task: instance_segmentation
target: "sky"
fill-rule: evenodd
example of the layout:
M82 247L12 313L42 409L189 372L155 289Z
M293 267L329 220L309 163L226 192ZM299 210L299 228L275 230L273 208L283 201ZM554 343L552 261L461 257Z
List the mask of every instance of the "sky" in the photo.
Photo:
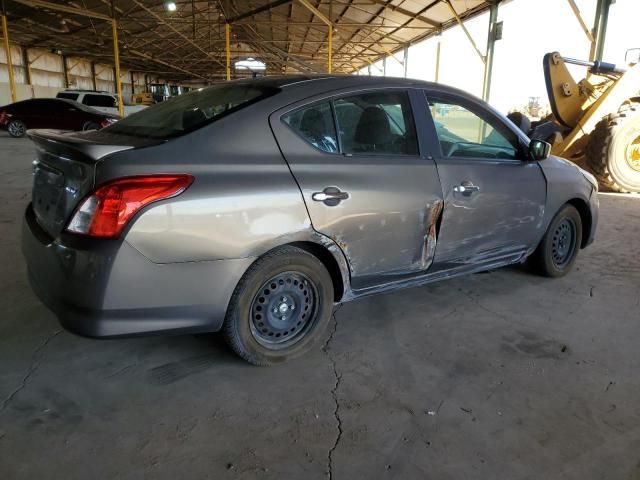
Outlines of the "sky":
M529 97L540 97L541 104L548 104L544 80L542 62L545 53L559 51L563 56L588 60L590 45L586 36L574 15L567 0L509 0L499 6L498 20L503 22L503 39L496 42L490 103L505 113L515 108L522 108L527 104ZM439 81L465 90L478 96L482 94L483 63L460 28L456 26L446 31L439 37L432 38L411 47L409 51L408 77L434 81L437 41L441 42ZM611 6L603 60L622 63L627 49L640 46L640 0L618 0ZM468 21L466 25L483 55L486 48L488 20L488 13ZM592 28L595 11L596 0L575 0L587 25ZM403 68L397 61L387 59L387 75L403 76ZM582 79L587 71L583 68L577 67L570 69L576 80ZM403 61L402 52L395 56ZM374 68L372 74L383 73Z

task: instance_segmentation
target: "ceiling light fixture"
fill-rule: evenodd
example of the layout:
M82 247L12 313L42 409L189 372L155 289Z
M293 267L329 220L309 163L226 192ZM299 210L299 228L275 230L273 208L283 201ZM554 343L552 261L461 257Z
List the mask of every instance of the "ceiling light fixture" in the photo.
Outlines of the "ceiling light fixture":
M176 11L177 7L174 1L165 1L164 4L165 9L170 12L172 12Z
M241 70L248 70L252 72L265 71L266 69L266 63L262 62L251 57L250 57L245 60L236 61L234 65L236 69Z

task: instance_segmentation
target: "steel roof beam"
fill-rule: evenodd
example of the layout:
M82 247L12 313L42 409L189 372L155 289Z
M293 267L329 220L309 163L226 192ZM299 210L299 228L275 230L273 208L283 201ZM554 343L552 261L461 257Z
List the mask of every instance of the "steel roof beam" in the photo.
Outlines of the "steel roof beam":
M82 8L73 7L41 0L13 0L13 1L30 7L48 9L76 15L108 21L112 20L111 16L97 12Z
M170 29L181 37L187 42L202 52L206 56L210 58L224 68L224 64L217 58L211 55L187 36L172 26L163 19L157 14L143 4L138 0L131 0L137 5ZM25 1L33 1L31 0L22 0Z
M418 20L428 24L435 28L440 28L441 24L419 13L415 13L405 9L399 6L396 6L385 0L373 0L373 4L384 5L385 8L409 17L415 20Z
M233 23L269 10L276 7L286 4L290 3L294 0L276 0L256 8L250 11L239 14L227 19L228 23Z

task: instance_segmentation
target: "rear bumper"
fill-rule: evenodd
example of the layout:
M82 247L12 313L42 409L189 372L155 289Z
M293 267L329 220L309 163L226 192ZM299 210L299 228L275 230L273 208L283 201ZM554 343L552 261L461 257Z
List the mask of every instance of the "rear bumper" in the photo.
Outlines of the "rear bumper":
M52 240L37 223L30 205L25 214L22 235L22 251L27 263L29 279L35 293L56 315L65 328L77 334L93 337L110 337L160 333L180 333L216 331L221 328L229 300L238 281L252 262L253 258L199 262L160 264L151 262L124 240L99 240L68 236Z

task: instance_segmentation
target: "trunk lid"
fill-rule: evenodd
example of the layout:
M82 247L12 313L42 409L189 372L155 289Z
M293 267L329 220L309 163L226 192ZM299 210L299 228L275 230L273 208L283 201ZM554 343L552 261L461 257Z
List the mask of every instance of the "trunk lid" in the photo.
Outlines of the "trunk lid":
M37 158L33 163L34 180L32 194L32 205L38 222L45 231L54 237L61 233L77 205L94 187L95 169L97 163L111 154L130 149L135 145L119 143L128 138L120 136L94 135L62 132L53 130L32 130L28 133L36 146Z

